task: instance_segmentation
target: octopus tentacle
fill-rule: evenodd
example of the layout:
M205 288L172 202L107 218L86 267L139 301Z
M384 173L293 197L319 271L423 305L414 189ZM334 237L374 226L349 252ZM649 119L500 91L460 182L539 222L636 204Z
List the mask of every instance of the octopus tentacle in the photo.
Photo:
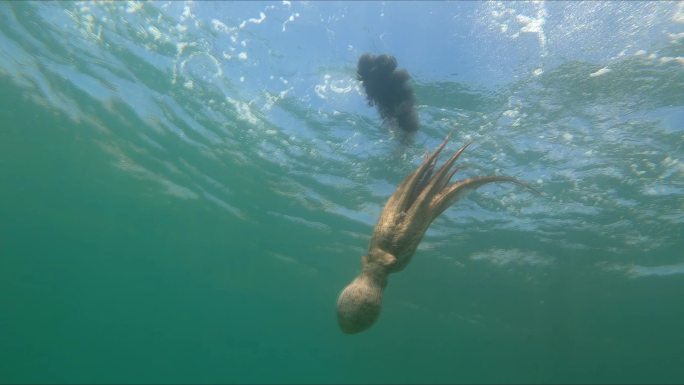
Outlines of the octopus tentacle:
M484 176L468 178L458 181L446 187L436 195L434 197L431 203L431 210L434 217L436 217L462 197L469 192L489 183L500 182L507 182L516 184L538 193L539 192L527 184L511 177L503 176Z
M453 176L456 172L460 170L460 168L454 168L445 180L443 185L440 191L444 189L446 187L453 177Z
M433 177L432 175L435 167L438 156L445 147L452 133L449 133L442 143L438 147L438 148L429 155L426 158L416 171L416 178L412 178L410 188L411 193L406 196L404 210L413 203L413 199L423 188Z
M450 139L451 133L449 133L441 144L432 153L428 155L417 169L405 178L388 200L381 214L375 229L375 233L383 234L392 231L389 224L395 224L405 216L405 213L413 204L417 195L422 191L424 180L430 181L438 156Z
M431 189L430 194L433 194L442 189L446 186L453 175L451 168L455 162L460 156L463 152L471 143L468 143L463 146L450 157L440 168L438 172L435 176L435 180Z
M458 158L471 143L467 143L452 155L438 170L415 199L415 204L412 205L408 213L408 215L412 222L410 228L414 231L421 227L427 227L435 217L430 217L429 207L434 196L439 193L448 182L453 174L450 169Z
M426 157L419 167L415 171L405 178L388 200L386 207L389 206L395 207L403 211L412 203L409 198L413 195L413 192L427 174L431 174L437 159L437 157L446 145L451 134L449 134L433 153Z
M420 180L414 187L406 202L406 206L403 211L406 211L416 200L418 196L425 188L432 178L433 176L435 163L432 163L428 168L423 176Z

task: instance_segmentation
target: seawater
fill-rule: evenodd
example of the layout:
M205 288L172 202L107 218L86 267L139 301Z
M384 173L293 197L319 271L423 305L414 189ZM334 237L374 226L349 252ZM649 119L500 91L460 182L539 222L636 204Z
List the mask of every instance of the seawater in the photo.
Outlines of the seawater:
M415 3L241 2L1 2L0 11L0 383L279 383L642 382L684 382L684 241L684 10L681 2ZM540 197L510 185L489 185L463 198L433 223L407 270L389 277L381 319L368 331L351 337L340 332L335 320L335 300L340 290L356 275L381 208L398 183L453 129L449 152L470 140L474 143L461 158L458 177L493 174L516 176L544 192ZM364 52L393 54L412 75L422 127L410 143L403 143L367 104L355 76L356 59Z

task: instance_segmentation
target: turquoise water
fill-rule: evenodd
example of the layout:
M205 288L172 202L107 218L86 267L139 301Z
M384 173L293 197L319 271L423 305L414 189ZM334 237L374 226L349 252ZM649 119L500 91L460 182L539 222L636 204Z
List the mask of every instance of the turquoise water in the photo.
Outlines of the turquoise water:
M684 3L654 2L522 3L300 2L1 2L0 13L0 383L115 383L564 382L683 382L684 375ZM519 177L544 193L539 197L509 185L489 185L465 197L433 223L408 268L390 277L381 317L371 329L355 336L341 333L335 317L336 295L357 273L381 207L403 177L454 128L449 152L469 140L474 143L462 157L460 176L496 174ZM393 54L412 75L422 127L411 144L402 143L367 104L355 74L356 60L365 52Z

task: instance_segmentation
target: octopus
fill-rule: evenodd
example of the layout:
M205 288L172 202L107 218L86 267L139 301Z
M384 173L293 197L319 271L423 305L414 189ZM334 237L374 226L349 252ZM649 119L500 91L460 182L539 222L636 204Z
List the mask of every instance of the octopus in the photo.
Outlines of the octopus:
M349 334L359 333L371 327L378 318L381 311L383 293L388 281L388 275L403 270L409 263L423 237L433 220L467 193L486 184L494 182L508 182L513 183L539 194L539 192L527 184L509 176L483 176L467 178L451 183L451 179L458 169L453 167L456 161L470 144L466 144L458 150L435 172L435 167L438 156L450 139L450 133L433 153L428 154L416 170L404 179L387 201L374 228L367 255L361 257L361 272L341 292L337 301L337 320L342 331Z

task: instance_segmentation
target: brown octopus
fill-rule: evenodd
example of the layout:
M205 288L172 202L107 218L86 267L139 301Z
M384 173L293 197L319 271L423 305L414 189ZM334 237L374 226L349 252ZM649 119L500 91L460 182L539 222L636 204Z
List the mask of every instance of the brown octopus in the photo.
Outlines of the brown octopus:
M383 293L389 274L400 271L406 267L429 226L434 219L466 193L488 183L495 182L511 182L536 192L533 188L515 178L504 176L487 176L468 178L449 184L450 180L457 170L451 167L470 143L466 144L453 154L435 173L434 169L438 155L443 150L451 135L450 133L436 150L428 156L416 170L405 178L388 200L375 227L367 255L362 257L362 269L360 274L342 290L337 301L337 313L339 325L343 332L351 334L363 331L370 327L378 318L381 308Z

